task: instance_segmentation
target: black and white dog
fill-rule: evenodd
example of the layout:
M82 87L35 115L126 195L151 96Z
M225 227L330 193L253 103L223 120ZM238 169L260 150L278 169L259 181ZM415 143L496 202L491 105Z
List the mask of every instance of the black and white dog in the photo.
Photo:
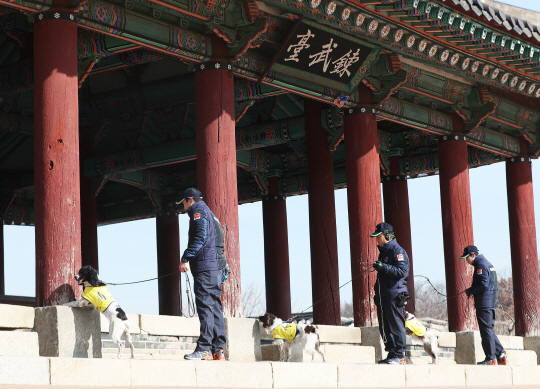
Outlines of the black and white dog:
M297 323L284 323L281 319L270 313L265 313L265 315L259 317L259 321L262 323L264 328L271 331L274 339L272 343L278 345L280 352L280 361L288 362L291 356L291 348L292 344L302 344L304 350L311 354L313 362L315 355L315 351L319 352L325 362L326 360L325 355L320 346L319 333L317 326L313 325L303 320Z
M100 280L97 271L90 266L83 266L75 277L80 286L84 286L82 297L76 301L64 304L71 307L79 307L90 306L94 307L106 316L109 321L109 334L112 340L118 346L118 353L117 358L120 358L125 344L121 341L122 336L131 349L131 358L134 358L134 347L130 335L130 325L125 313L114 299L106 287L106 284Z
M430 330L425 327L414 315L404 310L405 326L406 334L410 336L415 337L422 341L425 352L432 358L432 364L439 364L439 356L438 339L437 335Z

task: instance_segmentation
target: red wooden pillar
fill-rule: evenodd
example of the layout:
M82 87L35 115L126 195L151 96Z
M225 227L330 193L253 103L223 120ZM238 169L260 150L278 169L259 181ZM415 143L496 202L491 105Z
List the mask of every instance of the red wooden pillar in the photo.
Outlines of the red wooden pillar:
M38 306L44 306L64 303L74 299L81 292L74 279L81 265L79 137L78 132L77 30L76 16L73 12L54 10L35 15L34 36L34 76L35 84L34 99L35 115L34 158L35 175L36 257L36 301Z
M414 280L411 233L409 204L408 193L408 187L406 175L401 175L399 165L400 156L390 157L390 175L383 178L383 187L384 209L385 221L393 226L397 241L402 248L407 252L409 259L409 275L407 283L408 291L411 299L406 308L409 313L415 313L415 299Z
M538 336L540 332L540 305L538 299L540 288L535 221L531 161L529 157L522 156L506 159L506 171L511 251L515 314L516 325L515 330L517 336ZM522 143L522 150L526 150L526 145Z
M286 202L285 197L278 193L278 178L269 178L269 194L263 197L262 203L264 234L265 270L266 306L266 311L274 314L278 317L286 319L291 317L291 306L290 283L288 242L287 217Z
M372 263L377 260L379 252L376 244L376 240L370 237L377 224L382 222L382 214L380 180L380 167L379 156L377 148L379 143L374 107L370 106L361 106L345 110L345 142L346 164L347 190L352 277L354 322L355 326L364 327L378 324L376 309L374 302L374 286L376 279L376 272L370 273Z
M225 255L230 266L232 273L223 285L222 301L225 316L241 317L241 290L239 237L235 130L235 118L233 80L230 63L224 62L211 62L198 65L195 80L196 132L197 170L198 189L202 192L204 200L220 221L224 229L225 241Z
M458 294L470 286L472 279L473 267L467 264L465 260L460 258L464 247L474 244L468 164L467 144L464 135L457 133L440 137L438 142L439 172L443 233L447 295L449 296L448 302L449 330L453 332L477 329L473 299L468 299L465 293ZM461 121L454 116L454 129L461 128Z
M169 200L170 196L164 196L162 204L163 210L156 215L156 229L157 259L158 277L164 277L158 279L158 288L159 310L159 315L181 316L181 300L180 275L178 272L178 267L180 263L180 245L178 216L170 210Z
M81 258L82 266L89 265L99 271L98 250L98 234L97 230L98 220L97 202L95 196L93 196L90 178L81 174L81 187L80 191L81 201ZM93 154L94 146L93 142L88 133L88 127L82 126L80 132L80 158L81 166L84 158Z
M315 101L306 99L304 103L306 135L306 150L308 166L308 191L310 231L312 286L313 314L314 322L318 324L341 325L338 262L337 239L334 190L334 179L332 153L329 149L326 132L321 124L321 113L322 105Z

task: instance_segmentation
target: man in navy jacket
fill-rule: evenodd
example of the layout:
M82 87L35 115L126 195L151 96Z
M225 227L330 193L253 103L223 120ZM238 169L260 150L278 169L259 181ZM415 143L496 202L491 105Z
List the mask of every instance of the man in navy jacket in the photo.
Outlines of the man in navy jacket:
M186 273L191 267L194 283L194 290L196 306L200 322L200 334L195 351L190 354L185 355L185 359L194 360L224 360L223 348L225 344L225 332L222 305L220 298L221 293L222 273L218 265L218 254L216 250L216 235L214 215L202 199L201 192L194 188L189 188L184 191L183 199L178 203L183 203L184 209L190 217L188 245L181 259L179 270Z
M377 312L380 333L388 353L387 358L377 362L381 364L405 364L406 339L404 313L404 307L408 300L408 293L406 284L409 272L409 261L407 253L396 242L392 226L387 223L381 223L376 226L376 231L369 236L376 237L379 251L379 258L372 266L378 273L375 288L375 303L377 307Z
M471 287L464 290L468 297L474 296L476 314L482 341L482 347L487 358L477 364L486 365L506 365L507 358L500 342L494 331L495 313L495 308L498 302L498 284L496 272L492 264L482 255L478 255L478 248L475 246L466 246L463 255L459 258L466 259L468 264L474 266L474 273Z

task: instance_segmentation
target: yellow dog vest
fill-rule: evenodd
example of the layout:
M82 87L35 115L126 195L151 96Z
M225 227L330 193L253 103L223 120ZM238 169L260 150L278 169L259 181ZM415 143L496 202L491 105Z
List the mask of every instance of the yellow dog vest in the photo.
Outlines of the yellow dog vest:
M426 331L426 327L417 320L416 317L414 317L410 320L405 321L405 326L415 335L420 337L424 336Z
M87 300L94 305L97 310L104 312L108 308L111 303L115 301L113 297L105 286L101 286L99 287L85 287L83 292L82 297Z
M296 330L297 324L285 323L283 323L275 328L272 332L274 338L277 339L284 339L288 341L288 343L292 343L291 342L290 340L295 338L296 334Z

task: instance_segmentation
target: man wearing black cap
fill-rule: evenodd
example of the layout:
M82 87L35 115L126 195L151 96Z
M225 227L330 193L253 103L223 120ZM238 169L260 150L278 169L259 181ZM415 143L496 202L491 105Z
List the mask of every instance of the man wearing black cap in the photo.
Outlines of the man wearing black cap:
M222 305L220 298L221 291L222 273L219 269L218 262L218 254L216 250L216 229L214 223L215 216L202 199L201 192L194 188L189 188L184 191L183 198L178 204L183 203L184 209L190 217L188 245L182 256L179 270L186 273L191 267L194 283L194 291L198 316L200 321L200 334L195 351L190 354L184 355L185 359L194 360L225 360L223 349L225 342L225 332Z
M409 261L408 256L404 249L400 247L396 241L392 226L387 223L381 223L376 226L376 231L369 236L376 238L379 251L379 258L372 266L378 273L375 288L375 303L377 307L377 313L379 324L379 330L388 354L386 358L377 363L381 364L406 364L405 358L406 342L404 311L404 307L407 303L409 298L406 284L409 271Z
M498 284L496 272L492 264L482 255L478 255L478 248L475 246L466 246L463 255L459 258L466 259L468 264L474 266L474 273L471 287L464 290L468 297L474 296L476 315L482 341L482 347L487 359L477 364L484 365L506 365L507 358L503 348L497 336L494 331L495 311L495 307L498 301Z

